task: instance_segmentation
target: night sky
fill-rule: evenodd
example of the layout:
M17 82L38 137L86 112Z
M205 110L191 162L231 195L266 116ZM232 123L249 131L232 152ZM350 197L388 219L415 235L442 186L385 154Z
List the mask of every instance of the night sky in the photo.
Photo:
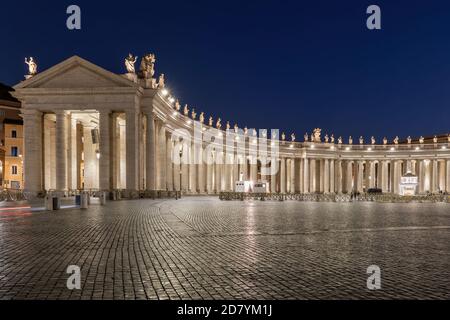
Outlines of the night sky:
M354 137L375 135L380 140L385 134L391 140L396 134L401 137L440 134L450 132L450 1L367 1L363 0L327 1L263 1L78 1L3 1L0 5L1 48L0 53L0 82L13 85L22 80L26 70L24 56L35 56L41 71L73 55L78 55L115 73L124 73L123 59L130 52L141 57L149 51L157 55L156 74L165 73L167 85L180 101L206 113L243 126L284 130L288 135L294 130L301 141L305 132L320 126L324 133ZM80 5L82 12L82 31L69 31L66 27L66 7L71 4ZM371 4L380 5L382 12L382 30L369 31L366 27L366 8Z

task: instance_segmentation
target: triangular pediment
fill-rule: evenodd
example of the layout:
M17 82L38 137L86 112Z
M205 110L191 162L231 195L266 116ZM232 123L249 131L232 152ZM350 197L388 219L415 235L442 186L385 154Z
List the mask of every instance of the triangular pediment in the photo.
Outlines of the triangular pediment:
M106 70L88 61L77 56L74 56L36 75L31 78L20 83L14 87L15 89L34 88L46 88L50 89L59 88L65 89L70 88L99 88L122 87L136 87L135 83L121 76Z

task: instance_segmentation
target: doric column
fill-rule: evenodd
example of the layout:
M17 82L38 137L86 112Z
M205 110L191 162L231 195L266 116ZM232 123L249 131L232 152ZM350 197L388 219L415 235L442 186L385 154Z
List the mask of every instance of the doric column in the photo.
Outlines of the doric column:
M109 190L111 186L110 183L110 162L111 164L110 153L110 110L99 110L99 133L100 137L99 142L99 150L100 154L99 165L99 190Z
M167 188L170 192L174 190L174 175L175 173L173 167L173 158L172 160L173 154L173 143L170 135L166 137L166 182Z
M198 162L198 188L200 193L205 193L205 164L203 160L203 149L201 143L200 143L196 145L196 149Z
M431 191L434 193L438 192L439 185L438 184L438 162L435 158L433 161L432 159L432 186Z
M155 177L155 161L156 163L155 154L155 126L153 112L149 110L146 110L145 113L147 123L146 124L146 153L147 151L146 160L146 190L156 190ZM129 117L133 118L134 114L127 111L126 117L127 125L126 123L127 133L128 137L128 122ZM128 138L127 139L127 174L128 172ZM128 182L127 187L128 189Z
M330 191L330 170L329 161L328 159L324 159L323 162L324 162L323 175L323 192L325 193L329 193Z
M446 160L446 192L449 193L450 193L450 159L448 160Z
M330 161L329 159L329 169L330 173L329 174L330 178L329 187L330 193L334 193L336 192L335 179L335 160L331 159Z
M138 135L139 118L136 109L127 109L126 112L126 189L129 191L134 191L138 190L138 180L139 158L139 147L136 145L139 140ZM154 140L149 139L147 147L147 152L153 150L154 155ZM147 137L149 138L154 137L153 129L151 135L148 129L154 127L148 123L152 121L147 121ZM154 163L152 167L147 167L147 175L152 172L154 172ZM153 181L153 187L154 185L154 177L150 175L150 179L146 181ZM151 160L150 155L147 159L147 166Z
M289 192L291 193L295 193L296 192L295 179L296 176L295 171L295 158L291 158L290 161L290 188Z
M59 191L67 191L67 177L66 173L67 159L67 145L66 141L67 137L67 129L66 112L63 110L59 110L55 112L56 114L56 189Z
M22 107L22 113L24 128L23 126L24 134L24 169L23 167L24 175L24 187L25 191L35 194L43 190L42 169L42 118L42 113L36 110L25 109Z
M197 181L198 177L197 168L197 151L195 141L193 141L190 148L189 163L190 184L190 191L193 193L197 193Z
M286 162L285 158L281 158L280 165L280 192L282 193L286 193Z
M352 161L347 161L346 172L346 189L347 193L351 193L353 190L353 165Z
M393 181L393 185L392 192L395 194L399 194L399 184L400 180L399 177L401 174L400 165L399 161L393 161L393 176L394 174Z
M303 191L304 193L308 193L310 191L309 187L310 183L309 182L309 160L308 158L304 158L303 165L303 175L304 173L303 184L304 182Z
M446 161L444 160L440 160L438 161L439 171L439 190L441 191L445 191L446 189Z
M166 179L167 181L166 174L167 166L165 162L166 160L166 126L164 122L160 121L158 127L158 165L157 169L159 180L158 189L165 190L167 190Z
M361 193L365 190L363 190L364 182L364 162L362 161L358 161L357 164L357 191Z
M222 191L222 177L223 159L222 155L220 152L216 152L216 160L217 160L215 164L215 191L218 193Z
M376 180L376 176L375 163L374 161L370 161L369 164L369 188L375 188Z
M250 174L251 182L252 180L255 184L258 180L257 173L257 158L258 157L254 156L250 158Z
M336 188L335 188L337 193L342 193L343 189L343 177L342 162L341 160L337 160L336 163L336 178L335 185L336 183Z
M279 173L280 167L280 166L276 164L276 161L278 161L278 159L272 158L270 162L270 174L271 172L270 181L270 192L272 193L276 193L277 191L277 178Z
M310 193L315 193L316 191L316 160L314 159L309 159L309 189Z

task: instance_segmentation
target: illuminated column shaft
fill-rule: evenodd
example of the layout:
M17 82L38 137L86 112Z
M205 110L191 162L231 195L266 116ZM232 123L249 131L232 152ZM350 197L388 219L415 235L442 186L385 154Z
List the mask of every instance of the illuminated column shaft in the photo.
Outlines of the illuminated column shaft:
M315 159L311 159L310 162L310 166L309 171L310 171L309 175L310 179L310 183L309 190L310 188L310 193L312 193L316 192L316 161Z
M436 160L432 160L432 181L432 185L431 192L435 193L438 192L439 187L438 180L438 161Z
M182 191L185 192L189 191L189 161L190 147L187 143L183 143L183 155L181 164L182 180Z
M325 193L329 193L330 191L330 170L329 161L330 160L326 159L324 160L323 161L323 192Z
M446 189L446 164L445 160L441 160L437 163L439 163L439 190L444 192Z
M64 110L57 110L56 113L56 189L59 191L63 191L67 190L67 177L66 173L67 153L66 132L67 128L66 114Z
M155 168L156 164L155 153L155 127L153 114L150 110L145 113L147 122L146 125L146 153L147 151L146 158L146 190L155 190L156 186L155 185ZM133 117L132 113L127 113L126 125L127 133L129 125L128 120L129 122L128 116ZM129 157L127 155L127 174L128 172L128 161ZM128 150L128 144L127 146L127 152Z
M303 192L305 193L309 193L309 160L308 158L304 158L303 160L303 164L302 168L303 172Z
M353 190L353 165L352 161L347 161L346 170L346 189L347 193L351 193Z
M374 161L370 161L369 164L369 188L375 188L376 178L375 164Z
M282 193L286 193L286 162L285 158L282 158L280 162L280 192Z
M22 109L24 137L24 186L26 191L36 194L43 190L42 171L42 122L43 120L42 113L35 110L26 109Z
M291 193L295 193L296 191L296 183L295 176L296 178L295 169L295 159L293 158L291 159L290 160L290 188L289 192Z
M205 191L205 167L202 155L203 155L203 152L202 147L200 142L195 145L196 153L196 161L198 162L197 166L198 170L198 189L199 193L204 193Z
M388 162L386 161L382 161L382 168L381 166L382 172L382 190L385 194L385 192L389 192L388 188L389 186L389 179L388 166Z
M330 170L329 177L329 189L330 193L334 193L336 192L335 179L335 160L331 159L330 161L329 159L329 172Z
M166 173L166 177L167 181L166 182L167 188L170 192L174 190L174 176L173 161L172 157L173 153L173 143L170 136L169 135L166 139L166 168L167 166Z
M343 175L342 166L342 162L341 160L337 160L336 163L336 192L338 193L342 193L343 189Z
M167 189L166 180L166 175L167 167L165 162L166 160L166 127L164 123L160 121L158 127L158 168L157 170L159 179L158 183L158 189L162 190L166 190Z
M446 163L446 192L450 193L450 160L447 160Z
M192 142L191 147L190 145L189 160L189 170L190 180L189 178L190 183L189 190L193 193L197 193L198 176L197 167L197 148L195 142Z
M360 194L361 193L365 190L363 188L364 180L364 162L362 161L358 161L357 172L357 190Z
M99 186L100 190L109 190L110 188L110 132L110 110L101 110L99 113L99 127L100 133L99 150L100 154L99 165Z
M393 161L393 169L394 167L393 174L394 174L393 181L393 186L392 190L394 194L399 194L399 186L400 178L399 180L400 172L400 165L399 161Z

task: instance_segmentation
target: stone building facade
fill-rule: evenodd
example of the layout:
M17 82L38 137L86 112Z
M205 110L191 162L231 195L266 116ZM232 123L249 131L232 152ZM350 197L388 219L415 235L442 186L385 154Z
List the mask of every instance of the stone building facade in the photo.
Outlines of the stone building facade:
M36 194L45 190L65 191L75 189L121 190L128 197L137 197L139 192L161 190L180 190L186 193L201 194L233 191L235 180L268 181L271 192L292 193L341 193L378 188L385 192L398 194L401 176L408 172L419 176L419 193L450 191L450 140L445 136L439 139L389 143L349 144L322 139L318 133L310 142L286 141L285 136L254 135L252 130L226 127L222 128L221 122L204 121L204 114L199 117L187 107L183 109L164 87L164 79L141 78L134 74L116 75L79 57L75 56L16 85L14 95L21 101L25 133L25 189ZM267 148L268 153L260 153L262 147Z

